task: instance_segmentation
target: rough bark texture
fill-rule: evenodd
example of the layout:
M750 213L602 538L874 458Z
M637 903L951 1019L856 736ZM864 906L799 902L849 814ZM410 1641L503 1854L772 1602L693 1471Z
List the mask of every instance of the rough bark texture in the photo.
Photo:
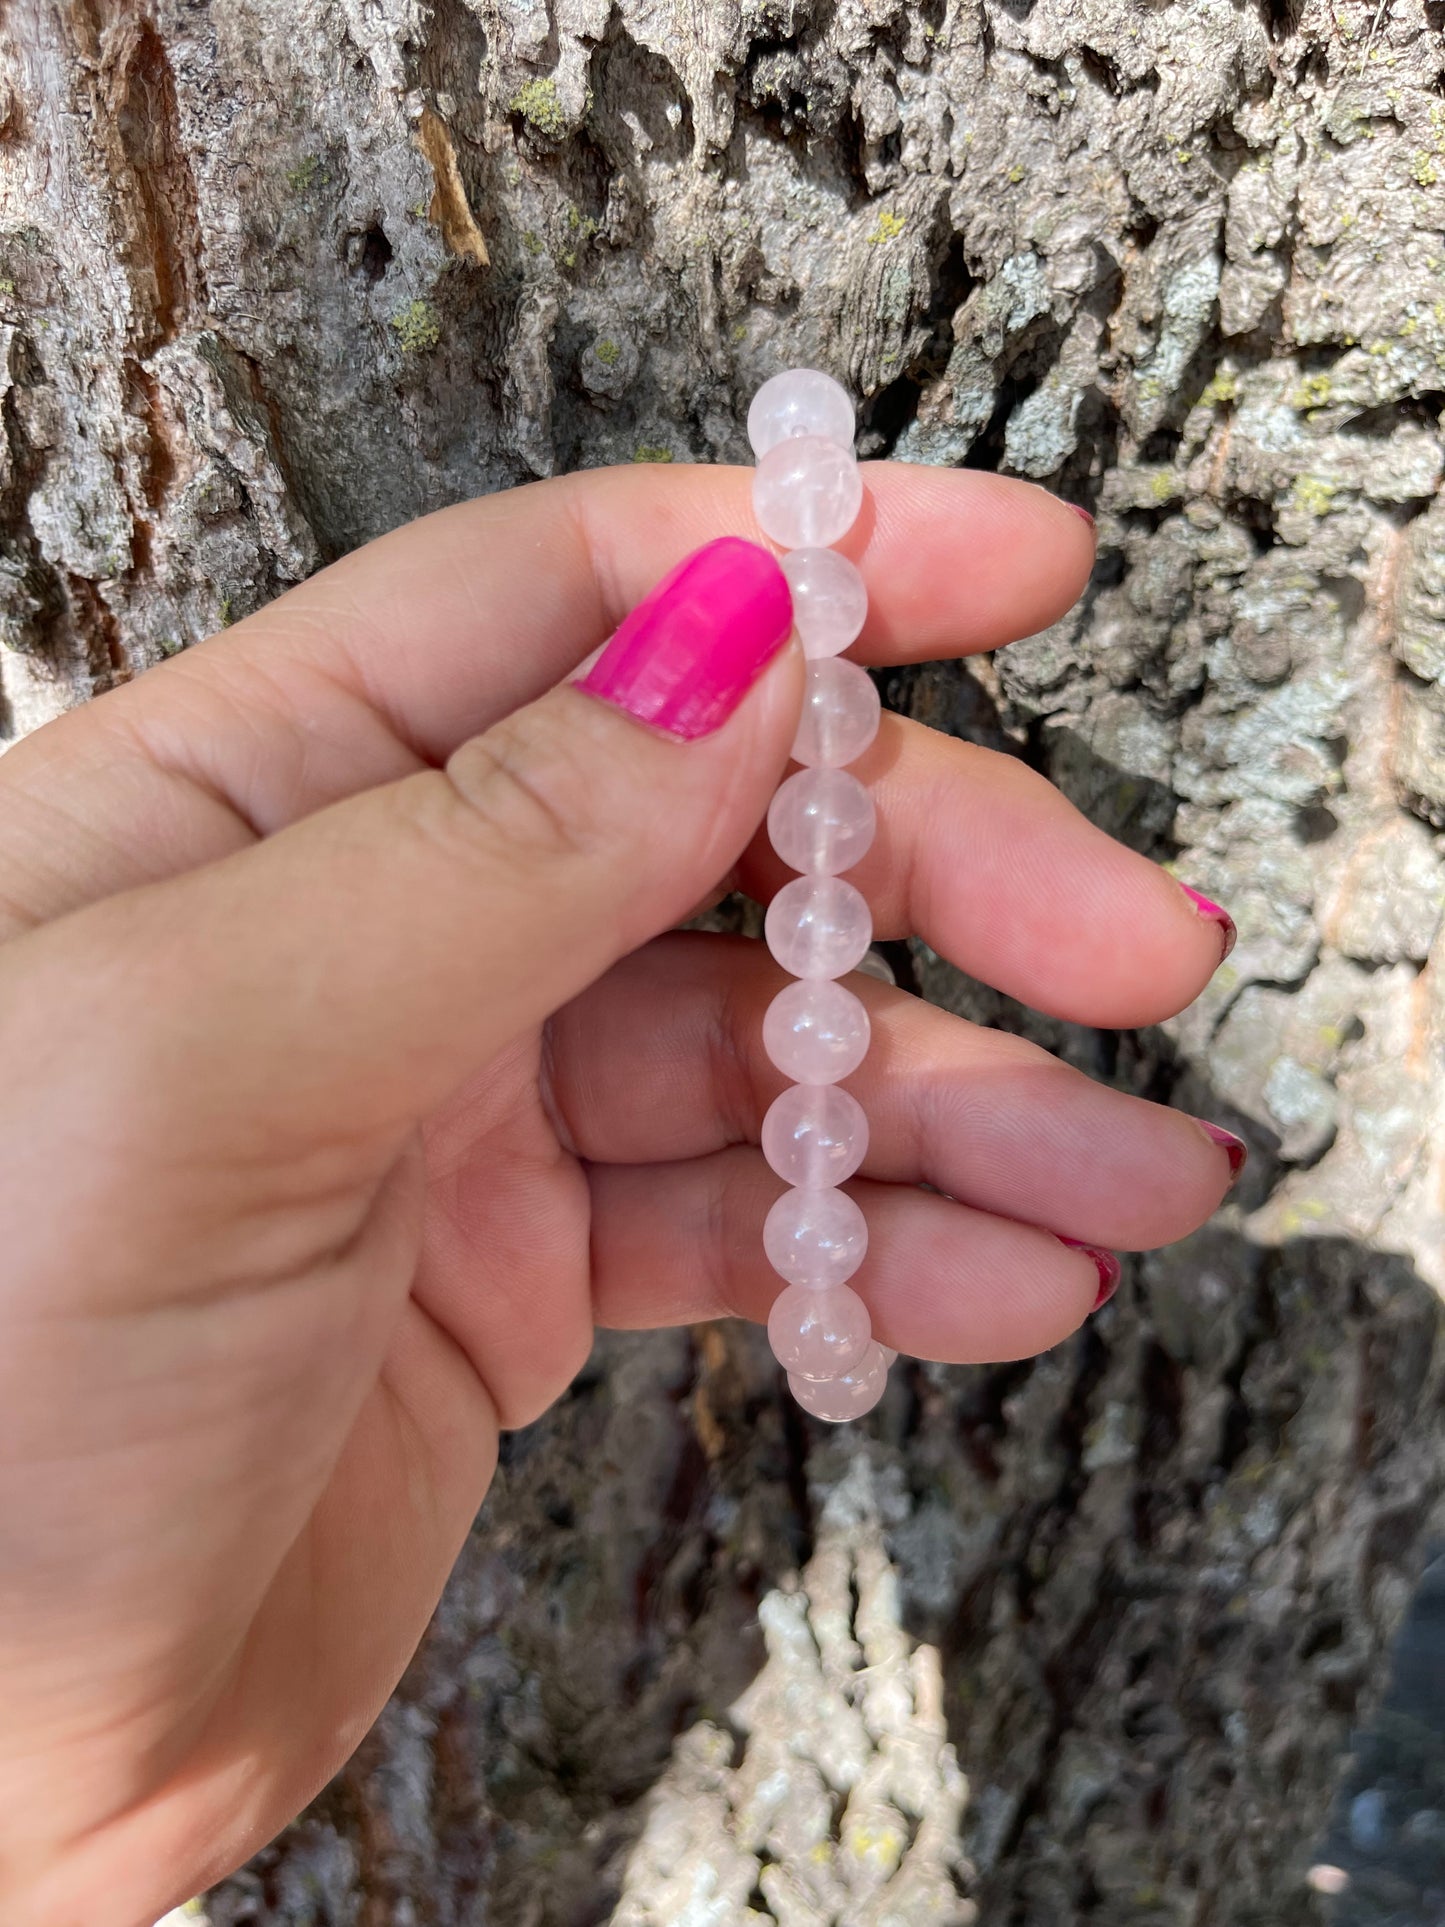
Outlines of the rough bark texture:
M13 735L251 609L328 557L434 505L579 464L742 459L745 396L784 362L820 362L863 396L866 452L1012 470L1084 500L1100 514L1100 566L1077 614L996 660L887 676L895 707L1036 762L1099 821L1231 906L1242 930L1233 961L1176 1025L1120 1039L1039 1022L915 950L914 987L981 1021L1021 1026L1092 1072L1239 1127L1255 1153L1239 1197L1189 1246L1135 1264L1113 1308L1039 1363L988 1372L901 1367L866 1440L811 1431L782 1399L755 1335L731 1330L605 1342L572 1398L509 1447L505 1467L424 1649L363 1753L293 1832L206 1904L220 1923L585 1923L880 1922L889 1847L861 1844L844 1797L871 1771L920 1894L907 1920L955 1919L956 1849L929 1820L960 1800L917 1662L916 1699L870 1721L858 1680L829 1678L850 1608L826 1605L828 1559L858 1565L857 1639L899 1668L898 1627L939 1652L949 1733L972 1789L961 1831L982 1922L1240 1927L1313 1918L1304 1876L1349 1739L1375 1701L1442 1484L1437 1295L1445 1281L1445 496L1445 9L1435 0L283 0L11 0L1 101L0 728ZM853 1780L829 1775L805 1707L810 1679L853 1719ZM788 1825L750 1809L760 1757L792 1775ZM929 1761L910 1795L879 1764L905 1742Z

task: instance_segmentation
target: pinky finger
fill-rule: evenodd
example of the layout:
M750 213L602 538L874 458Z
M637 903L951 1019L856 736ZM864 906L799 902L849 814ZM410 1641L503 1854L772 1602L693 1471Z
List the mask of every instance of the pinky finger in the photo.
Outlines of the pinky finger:
M1032 1356L1060 1342L1080 1325L1100 1297L1101 1270L1090 1251L1071 1248L1051 1233L910 1187L855 1180L847 1186L869 1223L869 1251L852 1284L869 1306L876 1338L902 1353L949 1363L999 1362ZM707 1156L663 1165L591 1166L594 1316L599 1326L635 1329L679 1324L732 1315L763 1322L783 1284L762 1253L762 1220L782 1187L755 1148L738 1146Z

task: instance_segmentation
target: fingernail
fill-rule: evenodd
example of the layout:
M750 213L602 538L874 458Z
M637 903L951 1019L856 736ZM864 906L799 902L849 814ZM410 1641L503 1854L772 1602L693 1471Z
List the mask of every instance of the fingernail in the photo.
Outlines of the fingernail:
M1086 523L1092 533L1096 528L1096 522L1094 516L1080 504L1068 501L1065 505Z
M1121 1265L1116 1255L1107 1249L1093 1246L1067 1237L1060 1237L1059 1242L1072 1249L1082 1252L1093 1260L1098 1274L1099 1282L1097 1295L1092 1310L1097 1311L1111 1299L1117 1289L1121 1275Z
M1231 1185L1236 1182L1248 1159L1248 1147L1242 1139L1211 1122L1197 1118L1193 1120L1212 1142L1226 1151L1231 1169Z
M1237 931L1234 921L1224 909L1188 885L1180 884L1181 889L1191 901L1200 917L1219 924L1222 943L1221 962L1229 956L1235 946L1237 938Z
M691 741L715 731L726 721L792 632L792 606L786 578L774 557L760 546L728 536L698 549L661 582L625 619L591 667L575 686L676 737Z

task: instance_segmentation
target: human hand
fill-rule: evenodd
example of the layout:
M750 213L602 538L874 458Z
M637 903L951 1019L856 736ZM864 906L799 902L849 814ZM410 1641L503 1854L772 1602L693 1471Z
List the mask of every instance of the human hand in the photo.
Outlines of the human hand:
M760 944L668 931L727 876L766 897L783 875L754 833L785 764L801 688L796 649L782 650L712 734L675 741L562 680L682 555L718 534L750 532L745 470L599 471L444 511L368 546L214 640L39 732L0 759L0 1224L0 1915L10 1927L138 1927L235 1866L294 1814L355 1747L413 1651L491 1475L499 1427L526 1424L567 1386L601 1326L765 1315L779 1284L762 1259L761 1221L778 1188L756 1146L762 1113L783 1082L760 1051L761 1012L783 979ZM861 978L874 1044L852 1083L873 1135L856 1193L873 1235L858 1287L885 1344L951 1361L1022 1357L1061 1340L1094 1306L1100 1276L1085 1246L1150 1247L1193 1230L1228 1188L1231 1155L1188 1118L1095 1085L1040 1051ZM1164 872L1098 833L1027 767L889 716L858 772L878 800L881 833L856 880L883 936L916 932L968 972L1041 1009L1094 1026L1144 1025L1181 1009L1220 962L1223 933ZM868 468L872 510L848 545L869 578L871 618L853 656L880 665L988 649L1054 620L1082 588L1093 554L1085 524L1038 489L977 474Z

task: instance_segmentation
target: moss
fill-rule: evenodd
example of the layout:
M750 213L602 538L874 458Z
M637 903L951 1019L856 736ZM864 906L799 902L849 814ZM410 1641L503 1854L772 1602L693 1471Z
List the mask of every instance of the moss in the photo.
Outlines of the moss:
M567 123L560 104L555 80L550 77L539 77L526 82L509 102L510 111L521 115L529 125L550 139L561 139L567 131Z
M397 336L399 346L403 354L420 353L435 348L441 337L440 319L431 304L423 298L416 298L390 317L390 326Z
M545 244L540 236L534 231L529 229L522 232L521 237L523 246L530 255L539 256L545 252Z
M234 619L233 612L233 598L229 593L221 598L218 609L218 627L225 628L231 626Z
M886 245L902 233L906 225L905 218L890 210L880 209L875 230L866 237L868 245Z
M619 345L611 338L604 338L595 345L596 360L606 367L615 367L621 358L622 351Z
M666 446L642 444L635 449L633 457L634 463L671 463L674 459L673 451Z
M1335 485L1318 476L1300 475L1295 482L1292 497L1298 506L1313 516L1322 517L1329 513L1337 490Z

